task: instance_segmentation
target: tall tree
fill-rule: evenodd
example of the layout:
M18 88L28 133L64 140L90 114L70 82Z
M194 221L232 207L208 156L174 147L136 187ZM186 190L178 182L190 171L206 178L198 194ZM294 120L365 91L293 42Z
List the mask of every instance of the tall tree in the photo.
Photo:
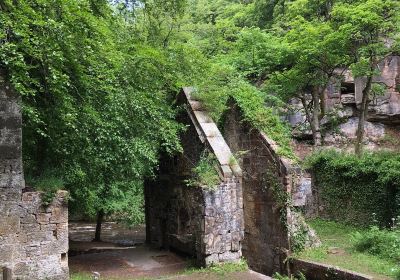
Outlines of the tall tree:
M174 113L168 101L170 92L175 92L177 87L184 83L182 71L191 77L191 69L180 49L168 52L142 42L140 34L134 32L136 21L127 21L125 17L117 13L108 1L73 1L57 0L9 1L1 1L0 24L0 67L7 69L9 79L17 91L22 95L24 119L23 141L25 170L29 184L47 180L45 191L53 187L49 175L60 179L71 194L71 211L98 218L100 223L103 215L114 214L132 222L141 222L143 218L143 181L146 176L150 176L157 165L159 152L163 150L169 152L179 151L180 147L177 135L181 128L174 120ZM98 240L101 227L99 222ZM178 65L177 60L183 62Z
M325 108L324 95L327 87L332 78L337 75L337 69L346 67L349 63L349 58L347 51L350 45L347 39L348 33L342 30L336 30L327 19L318 19L320 18L308 20L303 17L299 16L288 24L290 30L285 34L283 39L289 47L290 56L288 56L287 69L283 71L278 71L269 82L276 85L273 89L277 88L281 95L287 100L294 97L299 98L302 102L305 111L306 119L311 129L315 146L320 146L322 143L321 128L320 122L325 113ZM308 96L312 96L309 102Z

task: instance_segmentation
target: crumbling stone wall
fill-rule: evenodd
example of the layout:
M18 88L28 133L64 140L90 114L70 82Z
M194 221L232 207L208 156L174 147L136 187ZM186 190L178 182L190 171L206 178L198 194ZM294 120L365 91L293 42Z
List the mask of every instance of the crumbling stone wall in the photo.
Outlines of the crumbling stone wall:
M231 162L232 155L221 134L215 124L205 111L201 108L201 104L191 98L191 89L185 88L180 96L179 101L183 108L182 114L178 117L180 122L187 125L187 129L181 136L183 153L172 158L167 156L163 157L157 179L146 184L145 193L147 235L147 241L160 247L175 249L195 256L200 265L239 260L242 255L241 251L243 235L243 205L241 187L241 171L239 167ZM192 169L198 162L202 153L206 148L216 156L218 163L217 169L220 175L220 183L213 189L201 187L187 186L185 180L189 179L192 173Z
M65 192L59 192L49 207L43 207L39 193L33 192L24 192L24 182L21 151L22 147L22 118L19 103L19 97L12 90L4 79L5 75L0 70L0 280L3 280L3 276L8 279L68 279L68 263L67 259L68 243L68 213Z
M244 213L245 232L243 244L243 255L252 269L267 275L272 275L276 272L283 273L288 271L285 265L289 250L289 235L285 225L286 217L282 216L282 207L277 203L272 184L274 179L279 183L282 192L290 193L293 178L290 172L290 165L279 158L274 149L275 144L259 131L243 120L241 111L232 100L229 105L230 109L225 115L225 120L223 134L228 144L234 153L241 153L240 164L243 171L242 187L243 191Z

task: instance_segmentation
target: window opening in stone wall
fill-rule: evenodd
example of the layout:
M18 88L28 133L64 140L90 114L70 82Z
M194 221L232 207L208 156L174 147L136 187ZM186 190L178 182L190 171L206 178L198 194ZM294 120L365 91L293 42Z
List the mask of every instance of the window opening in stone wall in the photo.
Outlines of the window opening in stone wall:
M67 260L67 253L62 253L61 256L61 261L63 262Z
M343 82L341 85L341 94L355 94L355 83L349 82Z

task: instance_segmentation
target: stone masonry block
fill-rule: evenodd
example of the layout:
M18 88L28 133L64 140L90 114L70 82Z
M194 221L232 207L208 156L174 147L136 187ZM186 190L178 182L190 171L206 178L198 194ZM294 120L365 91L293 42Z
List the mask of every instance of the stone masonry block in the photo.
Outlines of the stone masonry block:
M15 233L19 231L20 229L20 220L19 216L11 215L13 216L6 216L0 217L0 236L2 235L6 235Z

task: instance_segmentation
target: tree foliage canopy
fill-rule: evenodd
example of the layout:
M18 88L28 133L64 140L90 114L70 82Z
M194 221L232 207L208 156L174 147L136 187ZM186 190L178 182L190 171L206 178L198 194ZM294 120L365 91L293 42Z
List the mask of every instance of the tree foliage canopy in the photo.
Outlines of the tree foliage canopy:
M62 180L71 193L74 209L92 216L100 210L110 213L123 213L132 221L139 221L143 218L141 208L143 204L142 185L145 178L153 175L161 151L172 153L180 151L178 134L183 128L175 121L174 96L181 86L192 85L197 88L197 94L218 122L229 97L236 99L247 120L270 135L281 147L281 154L294 158L290 145L290 131L281 118L287 110L286 102L295 96L305 99L305 94L313 94L313 101L305 104L310 107L308 120L315 134L320 133L319 120L326 114L322 104L323 92L338 68L346 69L351 66L356 76L366 76L372 67L365 67L371 56L377 61L391 52L395 52L399 45L399 2L394 0L217 0L112 0L5 0L0 2L0 67L7 70L9 80L23 98L24 128L24 158L27 177L34 183L49 177Z

